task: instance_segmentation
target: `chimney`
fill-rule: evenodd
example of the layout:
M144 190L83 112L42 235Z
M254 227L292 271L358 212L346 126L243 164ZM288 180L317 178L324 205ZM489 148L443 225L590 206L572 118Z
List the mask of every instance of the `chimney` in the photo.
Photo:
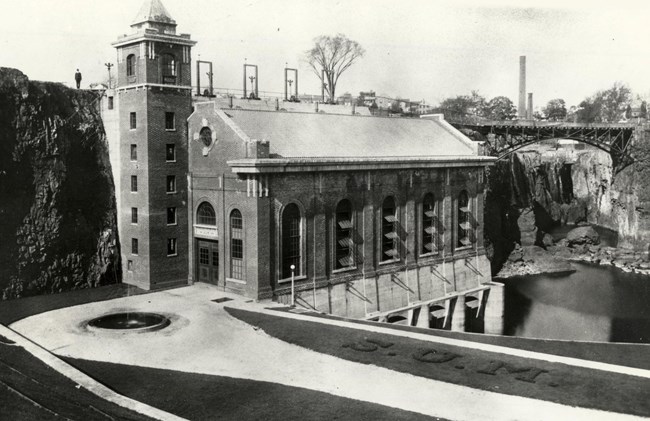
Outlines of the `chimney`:
M533 120L533 93L528 93L527 118L529 120Z
M520 62L519 85L519 92L518 115L519 119L526 119L526 56L520 56Z

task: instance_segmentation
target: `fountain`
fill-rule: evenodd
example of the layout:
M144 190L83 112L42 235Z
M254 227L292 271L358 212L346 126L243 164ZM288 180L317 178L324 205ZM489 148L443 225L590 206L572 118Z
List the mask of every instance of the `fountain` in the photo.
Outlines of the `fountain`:
M141 312L124 312L105 315L91 320L87 324L88 328L92 330L103 330L133 332L146 332L158 330L167 327L170 323L169 318L160 314Z

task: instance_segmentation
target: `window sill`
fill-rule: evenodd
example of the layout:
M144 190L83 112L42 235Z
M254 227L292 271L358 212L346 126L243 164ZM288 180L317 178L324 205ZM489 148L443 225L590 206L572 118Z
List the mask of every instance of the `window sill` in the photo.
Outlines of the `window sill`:
M178 225L176 221L175 223L167 223L167 226L176 226Z
M294 282L306 280L308 276L302 275L299 276L294 276ZM284 283L289 283L291 282L291 278L289 277L290 278L285 278L278 280L278 282L279 284Z
M440 254L439 252L427 252L429 253L424 253L419 255L419 257L424 258L432 257L436 256Z
M178 161L174 160L166 160L167 163L175 163Z
M177 191L170 191L166 192L166 194L170 195L177 194Z
M379 262L379 266L388 265L398 263L402 260L399 259L391 259L393 260L388 260Z
M336 274L349 272L353 271L357 269L357 266L353 266L349 267L341 268L333 270L332 269L332 274Z
M136 191L130 191L130 193L135 194L139 193Z
M226 278L226 282L234 283L239 284L245 285L246 283L246 281L233 278Z
M140 256L136 253L131 253L132 256Z
M472 244L467 246L457 247L456 246L455 251L459 251L472 250L474 248L474 244Z
M167 257L176 257L179 255L176 253L174 254L167 254Z
M175 129L167 129L166 127L165 131L168 132L175 132L178 130L174 128Z

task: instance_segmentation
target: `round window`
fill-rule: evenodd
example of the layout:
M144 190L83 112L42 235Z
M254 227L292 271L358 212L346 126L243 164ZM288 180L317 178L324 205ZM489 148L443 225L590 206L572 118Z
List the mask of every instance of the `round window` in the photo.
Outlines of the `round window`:
M203 127L200 132L200 139L203 144L207 147L211 146L212 140L212 133L211 129L207 127Z

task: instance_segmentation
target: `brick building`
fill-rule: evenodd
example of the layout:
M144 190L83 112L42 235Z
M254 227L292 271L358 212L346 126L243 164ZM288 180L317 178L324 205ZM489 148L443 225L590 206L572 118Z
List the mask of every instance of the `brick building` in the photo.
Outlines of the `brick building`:
M493 159L477 155L477 145L438 117L407 119L220 108L216 103L197 103L188 123L190 230L190 281L213 282L226 290L257 299L272 298L289 301L292 274L299 302L327 312L357 316L443 295L448 291L467 290L490 281L490 270L483 246L482 229L484 169Z
M147 289L187 284L188 257L187 184L187 142L186 121L192 110L191 83L191 47L196 43L186 34L176 34L176 24L159 0L147 0L131 25L133 34L121 36L113 45L117 50L117 88L107 91L102 110L107 134L116 189L119 233L123 266L123 281Z
M135 34L122 37L114 44L118 51L118 87L106 95L104 116L117 188L119 224L124 281L148 289L205 282L253 299L271 298L288 304L293 290L297 304L340 315L363 317L445 297L469 294L490 284L490 268L483 245L482 222L485 167L494 159L479 155L477 145L436 115L415 119L386 118L312 111L292 112L281 109L244 109L227 101L191 102L190 49L194 44L188 35L176 35L174 22L158 0L147 0L133 25Z

